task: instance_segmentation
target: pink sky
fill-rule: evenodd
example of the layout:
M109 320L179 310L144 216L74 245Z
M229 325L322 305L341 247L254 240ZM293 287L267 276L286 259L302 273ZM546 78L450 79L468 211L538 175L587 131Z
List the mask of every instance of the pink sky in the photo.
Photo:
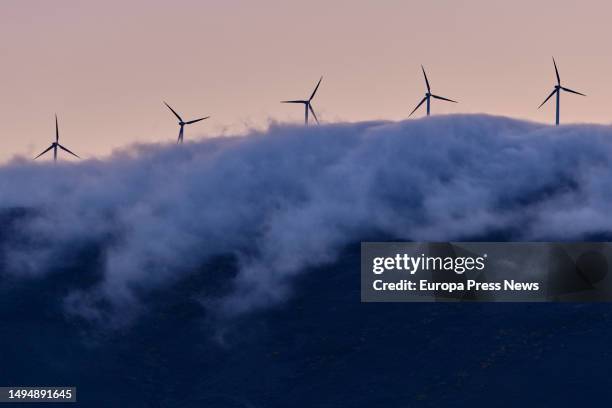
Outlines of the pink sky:
M2 90L0 131L3 141L0 162L17 154L31 156L46 148L53 139L53 113L59 114L62 142L84 158L106 156L112 149L136 142L176 141L178 126L161 101L166 100L187 118L212 115L212 119L187 127L185 140L264 127L272 120L302 122L302 107L279 104L280 100L307 97L321 74L325 77L313 105L324 122L380 119L399 120L405 118L425 93L420 64L426 65L434 93L460 100L461 104L433 103L433 113L482 112L552 123L554 104L536 110L555 84L551 56L556 57L564 84L590 96L562 95L561 122L612 123L612 57L609 51L611 3L607 1L515 1L503 3L489 0L367 1L311 0L307 1L237 0L213 1L107 1L102 2L5 0L1 4L0 21Z

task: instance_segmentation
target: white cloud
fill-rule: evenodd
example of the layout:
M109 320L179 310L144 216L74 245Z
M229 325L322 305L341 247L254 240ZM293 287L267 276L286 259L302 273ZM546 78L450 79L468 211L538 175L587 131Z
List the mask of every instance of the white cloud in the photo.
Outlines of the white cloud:
M553 127L503 118L478 115L452 115L396 123L378 122L327 125L309 128L273 125L270 130L241 137L225 137L177 145L135 146L104 161L89 160L74 164L42 164L20 159L0 168L1 270L3 274L32 279L60 270L75 260L84 244L101 247L102 273L94 287L76 288L66 301L69 311L93 318L120 313L125 316L140 306L140 295L193 273L217 273L207 261L222 254L234 254L240 259L233 292L215 304L227 313L241 312L284 299L290 291L292 279L309 267L331 262L345 245L383 237L410 240L441 240L482 239L497 233L514 240L559 239L575 240L612 230L612 175L609 162L612 155L612 127L585 125ZM98 305L107 305L103 314Z

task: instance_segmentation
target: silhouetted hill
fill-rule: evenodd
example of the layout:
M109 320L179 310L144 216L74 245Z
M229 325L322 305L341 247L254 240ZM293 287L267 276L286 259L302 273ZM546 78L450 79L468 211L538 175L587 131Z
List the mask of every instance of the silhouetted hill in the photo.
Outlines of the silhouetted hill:
M200 302L201 295L219 288L222 294L235 266L230 258L215 260L214 274L193 274L147 298L147 311L130 326L111 331L64 315L57 300L66 293L52 276L30 283L3 282L0 293L2 328L0 339L3 384L69 384L78 386L80 405L91 407L125 406L136 407L245 407L328 406L357 407L384 406L457 406L490 404L511 407L518 405L569 406L610 396L606 372L612 361L608 346L611 318L608 304L361 304L359 293L359 244L349 245L334 264L308 271L297 280L289 300L280 305L230 319L219 319L206 312ZM62 281L78 278L88 270L77 268L61 273ZM91 254L83 253L88 265Z

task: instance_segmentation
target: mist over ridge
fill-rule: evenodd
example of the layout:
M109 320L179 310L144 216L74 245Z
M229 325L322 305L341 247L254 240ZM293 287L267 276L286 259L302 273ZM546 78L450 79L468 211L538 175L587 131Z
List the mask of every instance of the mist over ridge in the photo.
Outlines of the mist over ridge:
M146 295L191 274L219 274L212 259L230 254L236 261L237 273L226 276L232 289L219 298L202 294L202 305L230 315L276 304L291 295L292 281L307 269L335 261L341 248L360 241L391 237L404 240L578 240L610 236L612 204L612 126L590 125L566 125L558 127L487 115L451 115L399 122L342 123L313 126L273 125L270 129L241 136L188 141L183 145L138 145L116 153L106 160L87 160L76 163L35 163L28 159L16 159L0 168L0 274L13 280L34 280L55 275L77 263L92 280L88 285L71 286L70 280L63 283L70 289L60 301L67 313L95 321L129 317L146 307ZM91 259L81 255L93 247L97 256Z

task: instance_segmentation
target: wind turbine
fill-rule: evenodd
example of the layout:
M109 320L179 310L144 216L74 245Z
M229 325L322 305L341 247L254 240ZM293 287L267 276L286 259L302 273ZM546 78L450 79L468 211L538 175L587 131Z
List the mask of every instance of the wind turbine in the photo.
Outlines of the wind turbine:
M436 95L432 94L429 82L423 66L421 65L426 85L427 91L424 97L410 114L409 117L425 102L427 102L426 108L427 112L427 116L430 116L430 111L431 99L432 97L436 99L442 100L455 103L459 103L453 100Z
M285 103L304 104L305 108L305 125L308 126L309 114L310 110L318 125L319 121L313 109L311 102L315 95L317 91L322 80L322 75L316 86L309 99L307 100L297 100L283 101L280 103Z
M210 118L210 116L208 116L201 118L185 122L177 112L164 101L164 103L172 112L178 119L179 121L178 123L180 127L177 143L178 144L183 142L184 126L190 124L191 124Z
M49 147L33 159L35 160L50 150L53 149L53 155L54 161L57 161L57 158L58 148L63 150L68 153L78 158L80 158L80 157L59 143L59 137L58 122L57 115L55 115L56 133L56 137L55 142L52 143L50 147Z
M558 127L560 120L560 96L561 90L583 96L587 96L579 92L561 86L561 83L559 73L553 56L553 64L554 64L557 81L557 85L555 85L554 89L551 93L538 108L539 109L556 93L556 124Z

